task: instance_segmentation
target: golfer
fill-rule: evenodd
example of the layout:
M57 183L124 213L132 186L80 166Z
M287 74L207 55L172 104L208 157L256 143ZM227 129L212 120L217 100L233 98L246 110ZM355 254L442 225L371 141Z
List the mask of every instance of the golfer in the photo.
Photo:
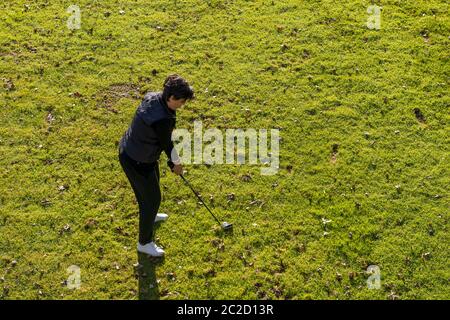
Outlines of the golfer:
M181 162L171 139L172 133L176 123L176 110L182 107L187 101L194 98L193 88L189 85L187 81L178 75L172 74L167 77L164 83L162 92L150 92L145 95L135 114L129 127L122 137L119 144L119 161L132 187L139 206L139 241L137 247L137 251L156 257L164 256L164 251L154 243L154 226L155 222L167 220L168 216L158 212L161 200L159 165L160 154L164 151L171 163L171 170L178 175L183 173Z

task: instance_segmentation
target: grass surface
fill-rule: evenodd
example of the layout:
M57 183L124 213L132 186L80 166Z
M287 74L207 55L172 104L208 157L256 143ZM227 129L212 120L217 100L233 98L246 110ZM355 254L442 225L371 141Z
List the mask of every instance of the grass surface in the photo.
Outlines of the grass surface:
M382 1L381 30L369 30L366 25L370 1L240 1L143 1L6 1L0 3L0 296L4 299L450 299L449 240L449 65L449 6L443 1ZM197 99L178 112L177 127L192 130L194 120L202 119L205 128L280 128L280 171L274 176L261 176L259 165L186 165L187 177L218 214L234 224L234 234L223 234L181 179L168 171L162 155L161 171L163 198L160 211L169 213L171 218L157 229L158 242L166 249L166 260L156 263L136 254L137 203L117 159L117 142L128 126L144 92L159 89L166 76L174 72L186 77L196 89ZM65 10L74 3L81 8L81 30L70 31L65 24L71 15ZM67 268L73 264L81 268L81 287L75 290L67 289ZM378 265L381 273L381 289L367 288L368 265Z

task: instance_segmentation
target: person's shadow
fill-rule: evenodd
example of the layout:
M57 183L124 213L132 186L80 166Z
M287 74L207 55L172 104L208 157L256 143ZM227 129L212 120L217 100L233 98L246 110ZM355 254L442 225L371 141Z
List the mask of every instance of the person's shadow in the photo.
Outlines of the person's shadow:
M157 265L163 263L163 258L152 258L147 255L142 253L138 253L138 265L135 270L138 277L139 300L159 300L160 296L156 274L155 270Z
M164 262L164 258L151 257L146 254L138 252L138 265L134 273L138 276L138 280L139 300L160 300L160 295L156 273L156 267ZM160 224L155 224L155 231L159 230Z

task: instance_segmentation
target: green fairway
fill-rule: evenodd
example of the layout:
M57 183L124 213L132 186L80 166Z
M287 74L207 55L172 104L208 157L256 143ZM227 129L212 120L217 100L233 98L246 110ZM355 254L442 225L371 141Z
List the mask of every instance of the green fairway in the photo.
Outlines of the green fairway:
M0 299L450 299L449 243L450 183L450 27L449 4L442 0L374 2L382 7L379 28L368 28L370 1L264 0L136 0L120 1L54 0L5 0L0 6ZM119 164L117 146L146 91L161 91L164 79L173 72L185 77L194 87L196 98L177 112L177 127L192 131L196 120L201 120L204 128L280 129L279 171L272 175L261 175L262 164L187 164L185 176L217 216L233 224L233 233L225 233L187 186L166 165L166 154L161 154L161 212L169 213L169 219L156 228L157 241L166 251L165 259L158 262L137 254L138 208L133 191ZM73 28L73 14L66 10L73 4L81 9L80 29ZM371 287L369 265L377 267L380 287ZM79 288L71 288L75 268L79 268Z

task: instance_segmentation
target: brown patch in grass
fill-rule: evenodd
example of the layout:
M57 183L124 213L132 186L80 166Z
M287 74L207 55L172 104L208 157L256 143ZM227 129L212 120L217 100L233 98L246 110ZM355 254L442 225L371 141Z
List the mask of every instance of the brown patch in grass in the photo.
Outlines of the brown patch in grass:
M426 123L426 119L425 117L419 108L415 108L414 111L416 118L420 123Z
M330 160L332 164L335 164L337 161L337 155L339 146L338 144L333 144L332 149L332 151L331 160Z
M120 99L125 98L137 99L141 99L141 95L140 88L138 85L131 83L121 83L117 84L112 84L107 88L101 91L97 95L97 108L103 108L116 114L120 112L116 109L114 107Z

